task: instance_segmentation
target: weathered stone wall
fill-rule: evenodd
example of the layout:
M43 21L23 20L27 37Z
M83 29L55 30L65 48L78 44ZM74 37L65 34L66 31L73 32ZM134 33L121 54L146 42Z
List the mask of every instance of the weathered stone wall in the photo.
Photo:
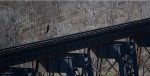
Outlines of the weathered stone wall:
M11 46L18 45L35 41L37 41L60 36L74 33L78 32L92 29L102 27L109 26L120 23L136 20L149 17L150 15L150 2L145 2L139 1L141 2L135 1L101 1L11 1L5 1L7 2L1 1L0 4L0 24L1 22L0 29L0 48L8 47Z

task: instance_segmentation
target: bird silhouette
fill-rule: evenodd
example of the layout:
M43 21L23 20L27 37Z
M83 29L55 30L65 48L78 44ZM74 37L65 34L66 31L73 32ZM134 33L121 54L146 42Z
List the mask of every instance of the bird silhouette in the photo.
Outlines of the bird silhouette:
M49 25L47 25L47 28L45 33L47 34L49 31Z

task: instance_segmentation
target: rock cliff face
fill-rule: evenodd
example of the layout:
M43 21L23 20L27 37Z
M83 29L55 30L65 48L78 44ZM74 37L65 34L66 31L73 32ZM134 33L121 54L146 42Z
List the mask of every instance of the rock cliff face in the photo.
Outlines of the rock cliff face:
M141 2L135 1L102 1L11 1L1 1L0 4L0 33L1 31L0 38L0 48L8 47L27 43L51 38L74 33L78 32L92 29L97 28L109 26L121 23L140 19L149 17L150 15L150 2L145 2L139 1Z

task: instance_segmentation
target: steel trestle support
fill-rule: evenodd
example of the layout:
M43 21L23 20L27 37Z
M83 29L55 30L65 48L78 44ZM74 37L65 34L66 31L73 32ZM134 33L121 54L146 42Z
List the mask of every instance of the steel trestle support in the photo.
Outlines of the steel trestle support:
M46 40L42 41L35 42L18 46L10 47L11 48L0 49L0 69L6 68L6 67L23 63L44 58L46 56L58 56L66 53L72 51L80 49L85 48L96 45L103 45L111 43L115 40L124 38L128 37L132 37L144 34L150 32L149 27L150 29L150 19L148 18L146 19L144 19L135 21L122 24L120 24L108 27L97 29L89 31L78 33L70 35L60 37Z

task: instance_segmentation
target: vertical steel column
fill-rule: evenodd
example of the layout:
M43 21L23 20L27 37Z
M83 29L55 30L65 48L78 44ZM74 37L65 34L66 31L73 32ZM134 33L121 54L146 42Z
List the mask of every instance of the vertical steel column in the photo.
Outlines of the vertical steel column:
M118 62L119 66L120 76L138 76L138 70L136 54L135 47L135 43L133 42L115 42L111 44L106 46L101 47L95 46L97 47L92 47L92 51L95 53L99 53L95 55L99 55L96 57L110 59L114 59Z

